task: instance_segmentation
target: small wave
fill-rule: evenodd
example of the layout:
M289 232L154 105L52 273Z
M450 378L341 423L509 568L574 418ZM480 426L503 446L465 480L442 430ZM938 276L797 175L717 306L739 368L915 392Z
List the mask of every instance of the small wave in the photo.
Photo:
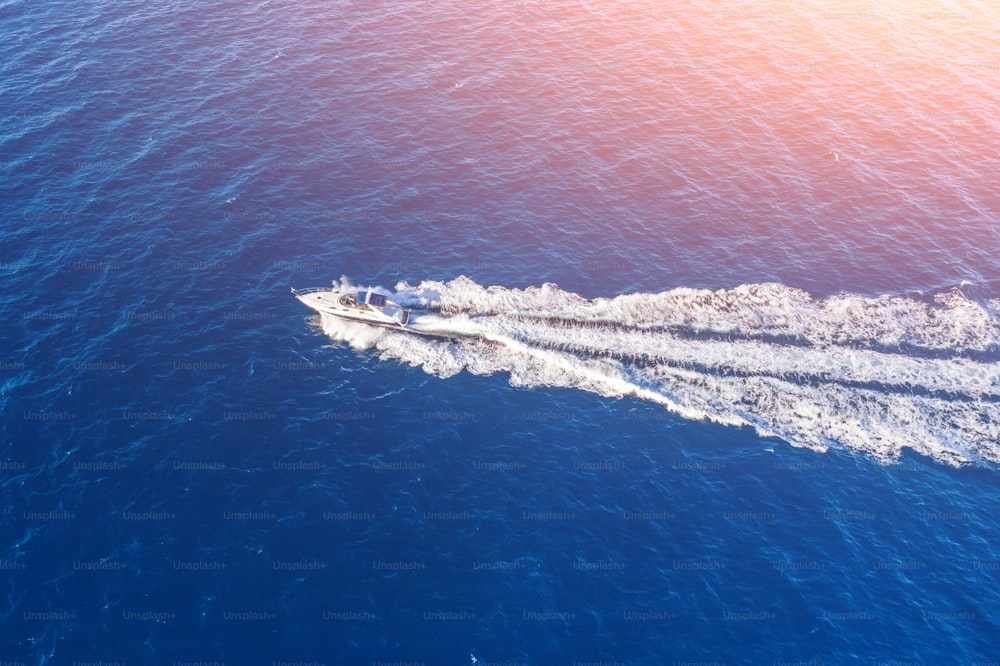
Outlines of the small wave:
M325 332L360 349L375 348L382 358L399 360L444 378L465 370L478 375L506 373L513 385L574 387L610 397L633 396L659 404L682 417L753 428L763 436L779 436L793 445L824 452L832 445L862 451L882 461L894 461L906 447L952 465L1000 461L1000 363L996 362L1000 333L995 300L980 304L954 290L926 297L840 295L818 300L800 290L770 282L717 291L685 289L590 300L550 284L524 289L484 286L462 276L452 281L397 285L396 300L426 309L412 324L420 336L323 319Z

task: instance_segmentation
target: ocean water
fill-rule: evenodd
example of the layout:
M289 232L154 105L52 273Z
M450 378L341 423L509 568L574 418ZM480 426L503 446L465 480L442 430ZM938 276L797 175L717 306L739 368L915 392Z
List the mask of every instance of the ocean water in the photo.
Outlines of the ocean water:
M857 5L587 3L257 2L0 2L0 309L0 484L2 488L0 664L490 664L987 664L1000 662L1000 259L998 10L984 2ZM374 288L425 311L413 324L432 338L346 325L313 315L287 291L334 282Z

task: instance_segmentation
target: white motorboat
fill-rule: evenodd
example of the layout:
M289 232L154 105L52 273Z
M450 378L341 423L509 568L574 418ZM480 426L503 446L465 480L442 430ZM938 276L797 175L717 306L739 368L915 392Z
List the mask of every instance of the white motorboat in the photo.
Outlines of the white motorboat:
M345 291L333 287L321 288L290 289L292 293L300 302L317 311L344 320L397 329L405 329L410 321L411 310L389 300L386 296L370 291Z

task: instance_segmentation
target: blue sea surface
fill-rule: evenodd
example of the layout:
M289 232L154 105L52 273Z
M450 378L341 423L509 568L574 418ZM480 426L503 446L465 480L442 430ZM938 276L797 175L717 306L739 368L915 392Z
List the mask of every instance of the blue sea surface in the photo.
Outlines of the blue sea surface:
M636 0L605 7L591 3L195 2L0 0L0 316L0 589L0 664L303 664L535 666L737 664L986 664L1000 662L1000 227L997 10L983 3L859 10L818 3L664 7ZM289 297L289 287L325 286L342 277L437 309L423 320L451 336L437 339L339 326Z

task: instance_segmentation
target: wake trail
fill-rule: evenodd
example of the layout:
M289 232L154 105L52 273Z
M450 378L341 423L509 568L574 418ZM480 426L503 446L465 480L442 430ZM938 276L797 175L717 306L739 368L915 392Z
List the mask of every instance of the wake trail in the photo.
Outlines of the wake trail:
M660 405L681 417L754 428L760 435L781 437L793 445L824 451L833 446L856 449L890 462L908 447L946 463L1000 462L1000 363L995 362L1000 330L997 320L998 302L976 303L951 290L925 298L840 296L820 300L783 285L748 285L718 292L678 289L656 294L633 294L592 301L549 285L523 290L481 286L464 277L445 283L398 284L395 298L426 310L411 326L419 335L388 331L363 341L334 321L323 320L327 332L360 348L374 347L384 359L397 359L443 378L464 371L484 375L506 373L514 386L569 386L610 397L631 396Z

